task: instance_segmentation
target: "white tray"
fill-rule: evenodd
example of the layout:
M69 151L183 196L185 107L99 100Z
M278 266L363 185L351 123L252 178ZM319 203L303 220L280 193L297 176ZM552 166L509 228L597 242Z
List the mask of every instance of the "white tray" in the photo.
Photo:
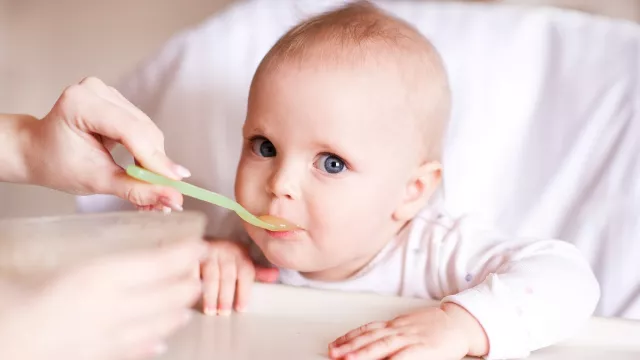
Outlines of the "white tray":
M373 295L323 291L274 285L256 284L252 294L252 301L246 314L235 313L228 317L204 316L197 312L191 324L172 339L169 345L169 351L160 360L229 360L286 359L304 360L327 359L327 344L355 327L377 320L388 320L409 310L431 305L430 301ZM640 322L610 319L594 318L581 333L569 341L534 353L529 359L536 360L640 360Z

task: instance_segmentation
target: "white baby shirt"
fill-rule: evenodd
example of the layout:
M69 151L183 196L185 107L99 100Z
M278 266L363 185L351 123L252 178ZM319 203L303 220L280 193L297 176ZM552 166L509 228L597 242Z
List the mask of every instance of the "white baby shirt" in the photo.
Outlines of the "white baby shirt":
M280 282L287 285L347 291L369 292L448 301L460 305L476 317L486 331L490 344L489 359L521 358L528 356L531 351L553 344L570 336L592 316L600 295L599 286L588 263L574 246L562 241L551 240L506 238L482 229L469 218L455 219L449 217L436 206L425 209L367 266L350 279L338 282L323 282L306 279L296 271L280 269Z

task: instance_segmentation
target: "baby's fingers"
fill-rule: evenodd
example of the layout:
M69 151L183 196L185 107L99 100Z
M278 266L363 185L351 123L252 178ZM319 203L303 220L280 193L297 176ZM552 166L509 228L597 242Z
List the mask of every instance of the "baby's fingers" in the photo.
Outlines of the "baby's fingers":
M215 315L217 312L218 297L220 284L220 274L218 261L216 258L207 260L202 266L201 272L203 280L203 310L206 315Z
M387 327L387 322L371 322L351 331L335 340L330 346L335 347L340 346L349 342L353 339L362 335L362 334L377 330Z
M252 286L256 276L256 270L253 264L249 261L243 261L238 270L237 282L235 307L237 311L242 312L246 309L250 296Z
M420 343L417 338L395 334L385 336L365 344L358 348L347 352L341 352L338 354L330 353L331 358L342 358L350 360L370 360L385 359L406 347Z
M346 355L369 345L381 339L395 335L399 335L397 330L392 328L385 327L383 328L377 329L362 333L359 335L354 337L339 345L330 344L330 356L333 358L341 358Z
M235 293L236 291L236 285L238 278L238 273L235 259L231 260L223 260L219 261L219 277L220 281L219 285L218 304L217 313L220 315L229 315L231 311Z

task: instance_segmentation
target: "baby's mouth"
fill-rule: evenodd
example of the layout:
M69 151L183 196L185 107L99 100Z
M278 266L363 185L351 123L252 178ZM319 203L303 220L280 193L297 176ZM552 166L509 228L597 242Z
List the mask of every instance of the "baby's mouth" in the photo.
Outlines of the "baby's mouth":
M258 218L270 224L274 225L275 229L271 230L266 230L271 233L280 232L293 232L299 230L304 230L301 226L283 218L271 215L262 215Z

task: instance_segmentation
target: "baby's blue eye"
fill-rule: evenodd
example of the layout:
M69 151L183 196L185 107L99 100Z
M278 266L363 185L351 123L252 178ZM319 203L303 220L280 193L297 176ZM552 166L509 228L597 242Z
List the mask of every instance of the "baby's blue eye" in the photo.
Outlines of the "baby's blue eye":
M257 155L263 157L272 157L276 156L276 149L274 145L268 140L264 138L257 138L252 140L251 139L252 151Z
M330 174L337 174L343 172L346 168L345 162L336 155L328 154L324 154L319 157L316 163L317 168Z

